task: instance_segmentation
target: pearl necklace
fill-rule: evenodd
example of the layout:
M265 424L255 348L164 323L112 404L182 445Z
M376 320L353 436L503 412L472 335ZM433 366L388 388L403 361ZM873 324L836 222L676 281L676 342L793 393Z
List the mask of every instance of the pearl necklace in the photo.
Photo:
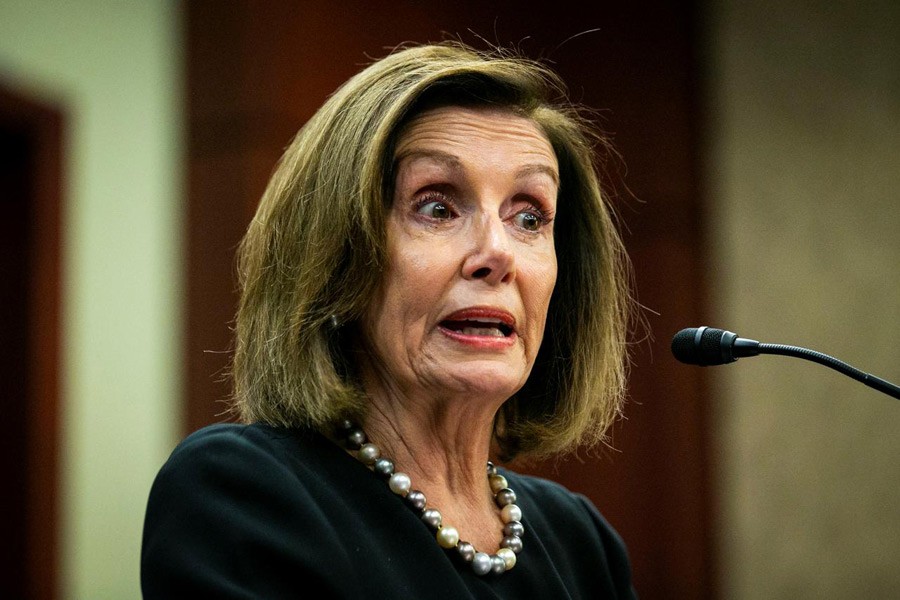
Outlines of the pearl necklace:
M464 562L469 564L476 575L500 574L513 568L523 547L521 537L524 533L524 527L521 522L523 512L516 504L516 495L508 486L506 478L499 474L491 462L487 462L487 478L497 506L501 509L500 516L504 523L503 536L498 551L492 555L477 551L471 543L460 540L457 529L442 522L442 515L437 509L427 506L424 493L411 487L411 480L407 474L395 471L394 461L382 456L379 448L368 441L364 432L351 421L345 420L339 424L338 432L347 448L353 452L357 459L375 473L386 480L391 491L404 499L407 504L435 534L437 543L444 549L455 550Z

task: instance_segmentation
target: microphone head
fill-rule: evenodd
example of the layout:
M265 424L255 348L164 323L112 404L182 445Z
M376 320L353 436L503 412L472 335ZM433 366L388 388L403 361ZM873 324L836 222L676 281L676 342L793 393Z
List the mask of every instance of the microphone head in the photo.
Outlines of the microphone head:
M724 330L711 328L705 326L698 328L687 328L680 331L673 337L671 348L674 357L681 362L688 364L703 366L719 365L733 362L737 359L732 355L731 347L737 336L733 333Z

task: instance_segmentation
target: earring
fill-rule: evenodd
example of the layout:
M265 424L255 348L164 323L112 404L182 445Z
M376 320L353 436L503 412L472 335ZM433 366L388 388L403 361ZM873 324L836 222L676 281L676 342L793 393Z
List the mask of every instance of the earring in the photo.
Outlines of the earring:
M341 324L339 319L337 315L333 313L329 318L329 322L332 329L337 329L339 328Z

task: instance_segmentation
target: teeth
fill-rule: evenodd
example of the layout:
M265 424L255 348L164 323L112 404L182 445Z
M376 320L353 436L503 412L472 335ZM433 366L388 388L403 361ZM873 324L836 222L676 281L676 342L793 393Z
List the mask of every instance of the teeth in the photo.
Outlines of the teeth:
M485 336L496 337L504 337L503 333L497 328L486 328L466 327L460 330L462 334L469 335Z

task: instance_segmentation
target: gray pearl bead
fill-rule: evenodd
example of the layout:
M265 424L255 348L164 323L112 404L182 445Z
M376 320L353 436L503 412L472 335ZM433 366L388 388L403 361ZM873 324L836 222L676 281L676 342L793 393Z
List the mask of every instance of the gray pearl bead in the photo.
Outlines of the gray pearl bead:
M514 491L508 488L505 488L500 490L496 493L495 500L498 506L502 508L504 506L510 504L514 504L516 501L516 495Z
M476 575L485 575L492 570L492 560L490 556L482 552L476 552L472 561L472 568Z
M519 521L512 521L505 524L503 530L503 534L506 536L516 536L520 537L524 535L524 528L523 524Z
M506 569L505 562L502 557L495 555L490 556L491 562L491 571L496 575L502 574Z
M393 462L389 459L384 458L380 458L376 460L373 466L373 470L379 475L383 477L390 477L394 473L395 469Z
M520 553L523 547L522 540L517 536L505 536L501 542L499 546L511 549L515 553Z
M347 443L350 448L354 450L358 450L366 441L366 437L364 433L361 429L354 429L348 434L347 439Z
M460 541L457 545L457 550L461 558L466 562L472 562L474 557L476 553L474 546L470 543L464 541Z
M405 499L408 504L415 509L419 511L424 511L426 504L426 498L423 492L416 490L410 490Z
M427 509L422 513L421 519L433 529L437 530L440 526L442 521L442 517L439 511L435 509Z

